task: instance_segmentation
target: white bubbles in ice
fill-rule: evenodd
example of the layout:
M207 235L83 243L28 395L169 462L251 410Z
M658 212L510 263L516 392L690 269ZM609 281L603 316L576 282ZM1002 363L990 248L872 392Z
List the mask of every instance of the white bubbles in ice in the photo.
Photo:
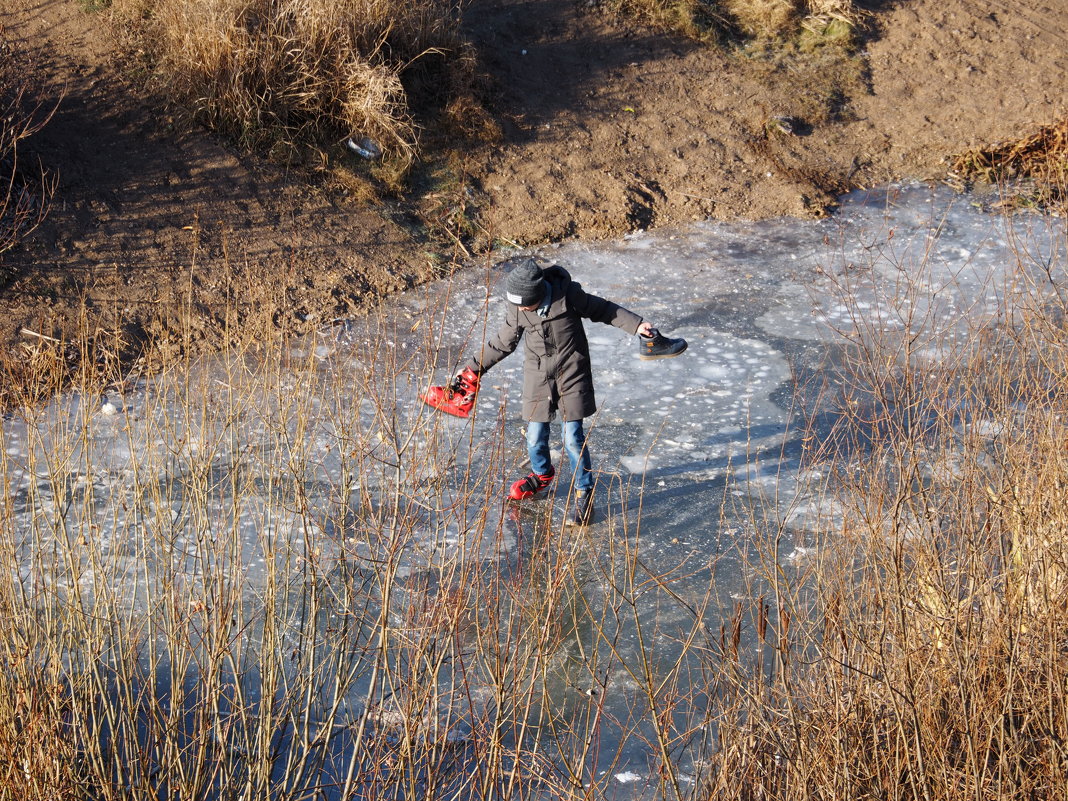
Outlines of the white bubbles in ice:
M795 546L790 553L785 556L785 561L789 564L797 566L803 562L813 553L814 549L800 546Z
M742 453L755 440L761 442L782 436L787 414L770 400L770 394L789 377L789 367L783 355L766 343L708 330L705 335L715 343L714 352L695 350L672 360L682 368L682 373L667 386L651 377L636 377L599 394L601 406L617 417L641 426L642 413L654 415L655 425L643 429L631 451L619 460L625 469L635 474L667 469L677 472L705 473L711 469L721 473L723 465L712 467L705 463L709 457L723 459ZM754 428L753 421L771 421ZM671 395L660 394L666 389L672 391Z
M845 201L842 213L823 222L781 220L735 225L704 223L666 235L636 235L617 243L568 242L552 253L589 292L615 300L656 323L666 334L687 337L691 349L674 360L639 361L634 337L605 325L586 324L600 410L592 448L599 467L649 474L655 486L692 483L684 492L703 493L700 482L730 474L769 491L798 482L797 467L779 459L792 430L789 412L771 399L792 375L780 344L820 342L862 324L883 331L901 331L914 320L936 320L950 332L989 312L1001 300L1004 271L1020 266L1008 249L1024 232L1005 230L1025 222L984 216L949 194L907 188L897 192L893 204ZM509 427L519 418L523 349L495 369L479 402L480 415L471 420L433 416L414 398L431 373L438 382L493 333L507 306L497 286L487 287L480 270L433 288L423 288L392 301L405 320L394 337L413 354L431 331L435 333L433 361L397 400L397 431L404 434L432 419L434 435L417 441L439 455L427 459L426 476L490 461L472 443L492 441L502 402ZM130 499L129 465L145 458L169 460L178 470L205 469L223 474L239 446L246 460L273 443L276 420L253 430L241 444L189 422L179 407L160 400L165 425L151 424L144 393L134 397L125 390L102 399L72 395L43 411L41 429L58 428L88 410L93 429L77 459L95 463L92 478L82 476L78 491L101 494L101 505ZM270 475L240 515L249 564L263 565L256 543L274 537L297 549L302 518L264 520L275 477ZM29 437L26 421L4 418L3 458L8 459L9 493L26 493L40 478L25 473L32 440L44 451L57 444L47 435ZM304 357L332 358L337 370L370 377L362 345L367 323L354 323L333 341L308 343ZM324 486L341 480L337 441L314 426L306 446L323 458L316 466ZM353 397L344 411L368 433L394 411L384 400ZM279 382L280 394L308 399L311 418L330 410L303 374ZM830 506L819 498L796 504L795 529L817 528ZM37 506L13 510L18 520L55 511L60 502L42 489ZM368 434L354 457L385 458L384 442ZM429 554L438 541L459 548L454 531L446 539L429 523L424 538ZM101 536L127 536L138 527L118 515ZM974 436L996 437L994 425L978 419L970 425ZM521 430L508 431L510 450L523 454ZM940 347L932 346L920 356L933 365L945 356ZM158 514L167 522L179 507L168 503ZM220 499L210 514L222 517L229 499ZM937 238L926 235L933 220L941 227ZM374 493L373 479L358 492ZM191 525L187 514L173 524ZM894 249L884 247L892 230ZM233 376L220 368L220 382ZM552 459L567 461L556 448Z

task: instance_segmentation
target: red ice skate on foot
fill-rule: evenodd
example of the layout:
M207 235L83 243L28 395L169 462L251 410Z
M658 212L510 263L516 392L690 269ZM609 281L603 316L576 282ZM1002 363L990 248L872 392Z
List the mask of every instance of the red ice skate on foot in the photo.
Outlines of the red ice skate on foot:
M519 501L531 499L549 487L555 475L555 471L553 470L547 474L541 475L531 472L528 476L513 483L510 488L508 499Z
M469 368L464 370L447 385L443 386L433 386L420 396L423 402L435 409L462 418L468 418L473 410L480 384L480 378Z

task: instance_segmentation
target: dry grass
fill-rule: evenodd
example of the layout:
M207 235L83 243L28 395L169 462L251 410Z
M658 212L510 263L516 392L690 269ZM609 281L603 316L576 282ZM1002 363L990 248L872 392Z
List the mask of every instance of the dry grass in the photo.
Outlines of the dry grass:
M718 41L737 38L789 42L802 36L808 47L821 43L852 46L854 31L863 23L864 15L851 0L602 0L600 6L613 14L629 17L696 39Z
M48 173L42 164L27 154L28 140L47 123L54 110L33 102L29 93L33 71L6 40L3 29L0 25L0 50L4 54L0 63L0 283L7 278L3 270L3 254L14 247L32 232L45 219L55 187L55 176Z
M73 393L46 405L31 392L0 435L0 557L16 568L0 573L0 607L8 628L0 647L0 746L0 799L262 799L513 798L531 794L578 801L614 780L602 772L620 758L598 741L604 725L657 742L665 780L677 786L672 724L606 720L604 686L613 671L629 670L637 703L652 710L664 701L684 708L686 694L667 695L651 656L659 628L624 640L645 662L622 657L623 630L660 579L643 568L628 520L609 513L607 542L563 531L549 518L526 520L520 543L498 514L501 476L518 470L502 415L477 437L424 410L411 413L413 396L429 379L440 324L419 326L427 337L413 348L396 347L410 331L385 318L371 321L359 344L360 359L320 360L316 340L259 354L234 347L209 371L193 361L172 362L149 382L120 373L83 372ZM40 351L41 378L63 371L60 351ZM696 608L690 637L702 628L703 607ZM100 398L119 404L103 414Z
M803 3L799 0L722 0L722 6L729 15L746 35L759 38L776 38L788 36L799 24Z
M115 13L126 18L148 18L143 28L162 89L193 108L203 121L235 137L242 145L288 158L303 146L336 143L349 136L373 139L385 152L384 170L402 174L417 150L417 131L404 80L420 70L431 70L440 86L462 87L471 66L470 54L457 33L458 9L455 3L441 0L258 0L244 3L237 0L132 0L116 3Z
M843 377L840 422L811 452L810 463L832 476L824 491L828 510L838 509L815 534L815 555L795 574L764 569L771 591L739 612L735 647L720 649L722 722L707 791L708 798L839 799L1058 799L1068 786L1068 573L1068 456L1064 447L1068 401L1065 243L1056 239L1048 272L1035 274L1026 244L1021 243L1019 273L996 290L1004 300L995 324L961 337L916 313L926 295L922 270L887 299L905 329L881 328L866 311L855 311L851 361ZM776 553L780 525L764 523L766 553ZM851 292L844 285L839 301L850 304Z
M864 23L865 13L851 0L805 0L804 7L805 23L815 25L820 23L827 24L835 20L848 26L856 27Z
M607 13L624 18L634 18L642 23L658 28L675 32L693 39L711 41L721 41L733 28L734 22L718 3L709 3L702 0L600 0L598 7Z
M660 575L639 555L652 533L615 511L588 536L562 532L546 519L530 520L520 543L496 514L501 477L516 470L517 451L503 411L479 433L412 410L412 395L429 380L445 308L413 324L426 337L405 349L413 321L372 320L353 360L320 355L318 340L260 354L234 347L210 373L194 362L174 362L152 381L85 371L75 395L45 407L33 393L0 439L0 558L0 611L8 627L0 650L0 799L315 798L585 799L611 796L622 750L602 747L614 737L643 742L654 794L673 799L832 799L1048 801L1061 798L1068 779L1068 515L1066 265L1063 240L1042 275L1021 241L1019 272L1001 287L998 321L960 336L921 317L929 281L921 269L887 298L906 327L882 328L857 304L833 430L808 439L804 465L830 476L805 492L823 494L825 514L808 561L789 568L781 551L790 521L781 497L752 508L736 549L751 584L726 611L717 607L717 554L697 553ZM100 397L129 400L126 412L102 416ZM49 386L49 352L41 348L36 369ZM623 692L630 712L614 713L611 698ZM854 303L852 288L844 284L835 302ZM471 323L475 340L488 320Z
M1068 209L1068 117L1021 139L969 149L953 158L950 174L954 180L965 182L979 181L1006 187L1012 185L1011 202L1017 205L1036 203L1062 212Z

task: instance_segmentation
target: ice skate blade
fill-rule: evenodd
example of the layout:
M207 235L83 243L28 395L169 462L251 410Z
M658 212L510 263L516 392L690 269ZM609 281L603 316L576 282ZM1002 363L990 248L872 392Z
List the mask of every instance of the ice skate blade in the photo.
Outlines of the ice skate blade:
M581 520L577 519L572 515L567 515L564 520L564 526L568 528L588 528L595 524L595 514L592 512Z
M532 495L521 497L513 495L509 492L505 497L506 501L513 504L521 505L527 503L544 501L550 496L551 486L546 488Z
M509 495L505 499L507 504L518 508L540 506L548 497L548 491L537 495L525 498L516 498Z

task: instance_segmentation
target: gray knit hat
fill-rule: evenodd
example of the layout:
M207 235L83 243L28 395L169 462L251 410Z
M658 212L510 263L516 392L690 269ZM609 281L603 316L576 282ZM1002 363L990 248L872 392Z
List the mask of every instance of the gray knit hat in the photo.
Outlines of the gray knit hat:
M543 270L533 258L525 258L518 261L514 267L507 275L505 287L507 300L519 306L532 306L541 301L544 295L544 279Z

